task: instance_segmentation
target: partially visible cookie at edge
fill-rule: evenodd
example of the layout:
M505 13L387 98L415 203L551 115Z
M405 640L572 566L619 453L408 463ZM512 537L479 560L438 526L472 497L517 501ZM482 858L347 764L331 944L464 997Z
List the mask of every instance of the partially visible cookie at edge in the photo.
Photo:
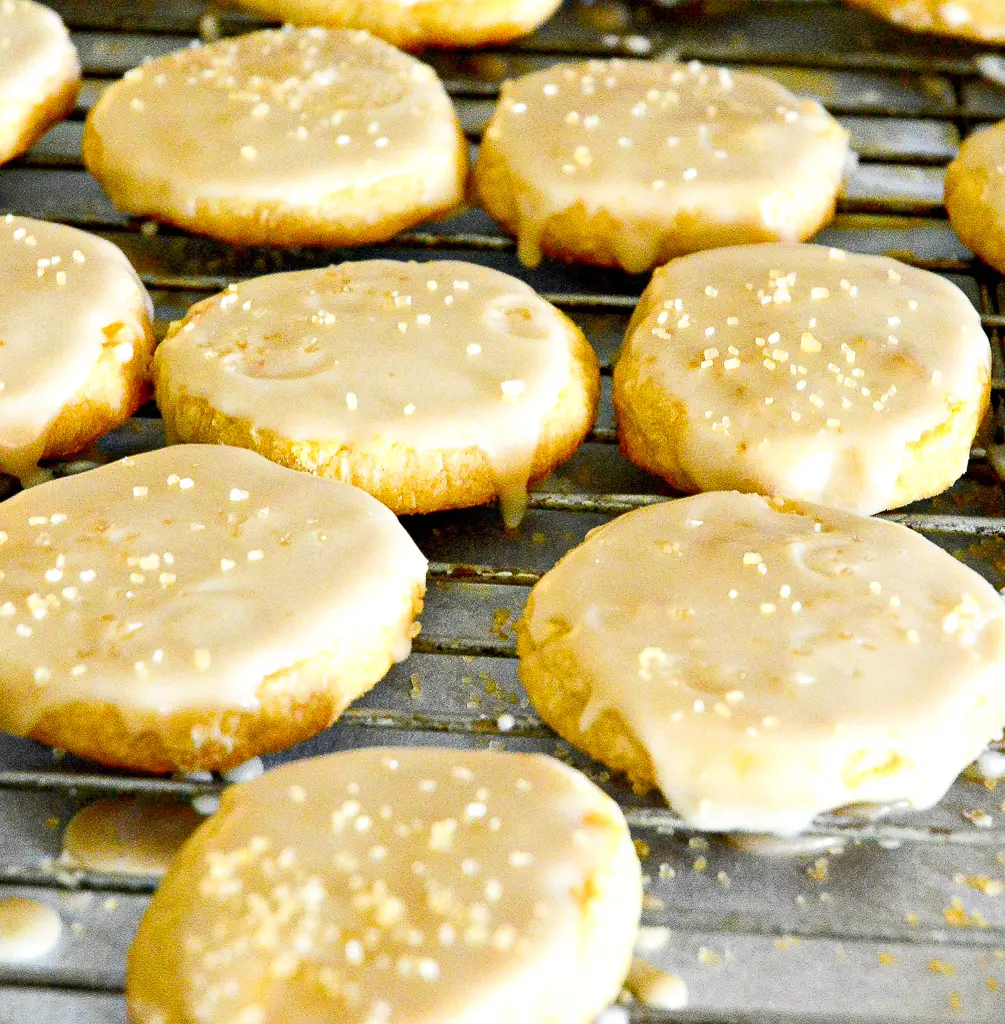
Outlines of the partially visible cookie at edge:
M908 31L945 36L954 36L989 43L1005 41L1005 13L999 0L845 0L849 4L867 10L872 14Z
M426 560L392 514L360 489L284 469L251 452L223 446L190 445L162 449L34 487L0 504L0 728L98 762L139 771L225 770L260 754L289 747L318 733L408 654L425 588Z
M72 113L80 87L81 70L77 54L65 26L56 12L32 0L1 0L0 9L0 164L25 152L54 125Z
M1001 272L1005 272L1005 121L977 130L964 140L958 155L946 170L944 201L951 225L963 244L988 264Z
M104 238L57 223L9 215L0 217L0 460L0 470L18 476L25 484L35 478L39 461L72 455L127 419L150 395L149 362L155 344L150 297L123 252Z

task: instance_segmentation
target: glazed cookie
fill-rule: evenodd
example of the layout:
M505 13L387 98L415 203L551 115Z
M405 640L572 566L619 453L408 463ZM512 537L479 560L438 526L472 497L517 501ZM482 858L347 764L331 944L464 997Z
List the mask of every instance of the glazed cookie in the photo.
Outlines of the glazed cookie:
M239 4L266 17L301 25L322 25L337 28L362 29L405 49L426 47L469 47L505 43L531 32L553 14L562 0L364 0L238 0Z
M955 558L903 526L825 507L728 492L716 492L659 504L627 514L594 532L536 585L517 633L521 678L540 716L572 744L627 775L641 792L658 785L673 808L695 827L794 834L821 812L852 803L906 801L919 809L936 804L960 771L1000 733L1005 720L1005 610L996 589Z
M60 18L54 11L31 0L0 0L0 165L26 151L55 124L64 119L73 110L80 86L80 68L76 51Z
M846 0L851 4L910 31L950 36L959 36L980 41L991 42L1005 40L1005 8L1000 0Z
M369 748L286 765L224 794L220 809L185 846L149 905L129 953L126 986L129 1015L134 1024L198 1024L209 1021L280 1024L331 1021L347 1024L455 1022L550 1024L585 1024L617 996L628 968L641 908L641 868L618 806L582 775L552 759L533 755L424 748Z
M971 445L990 398L990 346L977 312L959 288L937 275L883 257L860 255L813 245L768 244L720 249L679 259L658 270L637 308L615 371L614 396L623 451L635 462L685 492L732 489L812 500L872 515L943 491L966 471Z
M944 202L952 226L962 242L979 257L999 271L1005 271L1005 121L975 132L964 141L958 156L948 167L945 184Z
M849 156L847 133L817 102L797 98L773 81L756 74L665 62L611 60L557 66L504 84L498 107L487 127L474 174L474 190L486 211L517 237L520 257L528 266L539 264L542 254L642 272L686 252L737 243L805 239L832 218L836 197Z
M285 466L354 483L400 514L485 504L499 494L507 523L517 525L525 507L527 482L543 477L574 453L593 423L600 389L596 355L574 324L522 282L497 271L461 262L406 263L380 260L267 276L244 282L198 304L170 329L155 361L156 394L170 440L224 443L253 449Z
M390 512L360 490L281 468L251 452L217 445L166 448L30 489L0 504L0 728L105 764L146 771L225 770L262 753L288 747L319 732L408 653L424 591L426 561Z
M285 29L250 34L180 51L145 64L106 91L87 117L83 143L84 162L120 209L238 244L303 245L349 245L384 240L401 230L454 207L463 197L468 150L452 104L432 69L364 32Z
M73 454L130 417L149 395L148 366L154 343L150 299L124 254L115 246L102 238L62 225L8 215L0 218L0 463L0 470L30 481L40 460Z

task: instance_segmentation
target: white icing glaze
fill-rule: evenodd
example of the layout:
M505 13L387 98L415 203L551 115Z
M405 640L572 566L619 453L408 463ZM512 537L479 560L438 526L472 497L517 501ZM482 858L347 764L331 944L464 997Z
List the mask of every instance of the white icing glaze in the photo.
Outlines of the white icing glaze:
M223 773L224 780L229 783L236 784L251 781L264 773L264 765L260 757L255 757Z
M984 778L991 781L996 781L1005 777L1005 753L999 750L989 749L981 753L977 761L977 771Z
M220 802L220 797L215 794L208 793L202 794L192 799L192 807L198 814L208 817L213 815L219 810Z
M459 173L456 117L447 93L430 67L363 32L287 28L248 34L173 53L134 69L103 95L88 118L88 129L101 142L100 180L118 206L138 215L195 217L200 203L274 201L293 208L314 209L333 193L393 183L402 176L425 183L424 202L431 208L456 203Z
M266 13L274 13L295 23L320 24L328 20L333 24L338 23L346 27L365 28L380 35L376 22L382 14L390 17L397 11L425 7L425 13L436 13L436 8L447 6L455 11L466 7L477 14L477 8L484 5L484 0L445 0L369 0L364 9L354 0L237 0L243 6ZM556 6L555 0L509 0L507 13L501 13L497 20L504 27L516 20L529 17L529 11L540 12L541 21L547 8ZM397 30L403 26L393 25ZM409 24L409 28L418 28Z
M396 444L420 451L477 448L490 460L509 525L518 523L544 418L554 410L572 371L568 325L562 316L523 282L494 270L460 262L407 263L372 261L262 277L238 284L195 307L159 347L155 360L158 397L179 393L203 398L226 416L249 420L290 440L334 442L362 453Z
M15 963L39 959L50 953L58 944L62 930L61 917L45 904L22 897L13 897L0 900L0 963Z
M281 10L284 17L293 11L301 18L310 18L311 23L319 23L327 16L333 15L351 21L354 14L369 21L373 15L367 16L368 12L359 13L359 5L350 0L344 5L347 9L343 12L338 11L339 6L343 6L341 0L237 0L244 6L259 10ZM388 12L418 7L434 8L442 4L444 0L372 0L367 6L374 8L386 8ZM466 7L475 8L485 0L448 0L453 8ZM362 24L351 27L362 28Z
M539 670L570 665L589 695L579 727L586 730L604 709L614 709L650 756L656 780L670 803L688 822L700 828L792 834L806 826L817 813L853 802L907 800L915 807L930 807L1005 723L1005 608L993 587L949 554L902 526L810 504L782 506L756 496L718 492L672 501L631 513L599 529L548 573L533 591L525 622Z
M891 507L908 446L947 421L956 407L976 401L990 372L990 347L978 313L960 289L937 275L889 259L808 245L769 244L713 250L678 259L656 272L631 325L617 373L616 405L631 406L638 385L653 384L682 408L687 418L662 431L653 445L676 444L668 455L698 490L742 489L820 502L869 514Z
M582 775L550 758L496 752L370 748L287 765L224 795L222 808L180 855L152 901L130 953L127 993L131 1016L139 1024L160 1020L265 1021L275 1024L309 1021L481 1024L500 1019L500 1005L512 1020L587 1021L618 992L630 955L641 902L640 869L619 807Z
M99 872L158 876L165 872L179 849L201 822L203 818L187 804L128 797L102 799L81 808L68 823L63 834L61 864L77 869Z
M134 270L119 248L102 238L62 225L9 215L0 218L0 459L0 470L22 477L34 471L45 448L46 433L67 404L78 394L106 348L123 364L134 358L133 340L149 336L150 301Z
M636 953L650 953L662 948L667 944L671 936L670 929L664 926L640 926L636 940L635 947Z
M628 1010L625 1007L617 1005L613 1005L602 1010L595 1019L594 1024L629 1024L630 1018Z
M31 0L0 0L0 161L11 157L22 147L17 144L26 125L26 120L33 117L37 108L79 77L79 63L68 33L59 16L52 10Z
M847 134L817 102L797 98L769 79L750 73L666 62L611 60L555 67L506 83L485 139L506 158L518 210L518 239L521 259L533 266L541 260L540 241L549 219L581 204L590 215L603 211L634 226L616 241L618 262L629 271L645 270L674 252L688 251L685 240L700 220L716 230L719 244L770 239L791 240L806 210L834 200L847 160ZM674 233L680 233L680 247L674 248Z
M187 445L158 450L25 491L0 505L0 728L23 735L46 710L77 701L110 702L125 717L130 710L168 713L193 709L255 709L259 684L269 675L337 647L339 637L396 628L425 576L426 561L390 511L360 490L279 467L251 452L228 447Z

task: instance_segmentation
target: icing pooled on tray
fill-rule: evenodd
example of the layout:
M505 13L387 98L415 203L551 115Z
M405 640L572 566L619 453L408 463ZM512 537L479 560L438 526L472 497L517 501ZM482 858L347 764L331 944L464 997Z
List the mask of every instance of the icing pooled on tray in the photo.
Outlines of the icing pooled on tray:
M67 824L63 834L61 866L96 872L156 876L165 873L178 850L203 819L190 805L169 801L127 797L98 800L79 809Z
M19 963L44 957L55 949L62 934L62 923L59 914L44 903L22 897L12 897L0 900L0 963Z

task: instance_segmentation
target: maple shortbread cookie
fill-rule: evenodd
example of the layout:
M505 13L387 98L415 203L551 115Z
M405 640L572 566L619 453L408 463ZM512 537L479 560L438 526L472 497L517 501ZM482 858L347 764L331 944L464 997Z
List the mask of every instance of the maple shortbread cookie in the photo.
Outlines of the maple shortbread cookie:
M506 522L516 526L525 508L527 483L543 477L574 453L594 422L600 387L598 364L593 349L570 320L521 281L491 269L456 261L417 263L377 260L267 276L240 283L193 307L184 319L172 325L155 361L156 395L170 440L216 442L250 448L289 467L342 480L365 489L399 514L472 506L500 497Z
M618 995L631 958L641 907L641 869L623 816L618 806L583 775L547 756L497 752L375 747L294 762L225 792L218 812L199 828L169 869L142 920L128 956L126 998L132 1024L197 1024L208 1021L281 1024L334 1020L347 1024L457 1022L552 1024L587 1024Z
M1005 270L1005 121L976 131L965 139L956 158L947 168L944 201L951 225L963 244L983 260L999 271Z
M123 253L109 241L71 227L10 215L0 217L0 471L20 477L25 484L34 476L39 461L73 454L127 419L149 396L148 366L155 343L149 296Z
M31 0L0 0L0 165L26 151L53 126L72 113L80 87L80 67L78 57L64 24L54 11Z
M350 245L385 240L401 230L452 209L463 197L467 165L467 146L450 100L433 69L365 32L288 28L258 32L172 53L133 70L104 93L87 117L83 143L84 162L119 209L237 244L302 245Z
M960 289L943 278L884 257L854 254L819 246L782 243L736 247L695 254L674 261L656 272L631 322L614 374L614 397L623 451L635 462L685 492L733 489L821 502L870 515L942 492L966 471L973 439L989 402L991 354L978 312Z
M691 824L704 829L795 833L823 811L854 803L906 802L917 808L932 806L1005 723L1005 608L996 590L976 573L907 527L829 507L716 491L630 512L595 531L536 584L517 631L521 679L539 715L570 743L627 776L641 792L658 786L672 807Z
M533 267L543 255L642 272L691 251L747 242L805 239L831 219L839 186L850 157L847 132L815 101L798 98L765 76L691 64L629 60L593 61L572 65L561 65L506 83L485 134L474 173L474 191L487 212L517 238L520 258Z
M225 770L260 754L291 746L329 726L345 707L408 655L424 593L426 560L390 512L360 489L284 469L251 452L230 447L190 445L163 449L30 489L0 504L0 728L102 763L137 770Z
M559 7L561 0L364 0L237 0L239 5L267 17L295 24L366 30L395 45L409 49L425 47L473 47L505 43L531 32L551 16Z
M1005 41L1005 5L999 0L845 0L850 4L859 7L904 29L916 32L960 37L987 42Z

